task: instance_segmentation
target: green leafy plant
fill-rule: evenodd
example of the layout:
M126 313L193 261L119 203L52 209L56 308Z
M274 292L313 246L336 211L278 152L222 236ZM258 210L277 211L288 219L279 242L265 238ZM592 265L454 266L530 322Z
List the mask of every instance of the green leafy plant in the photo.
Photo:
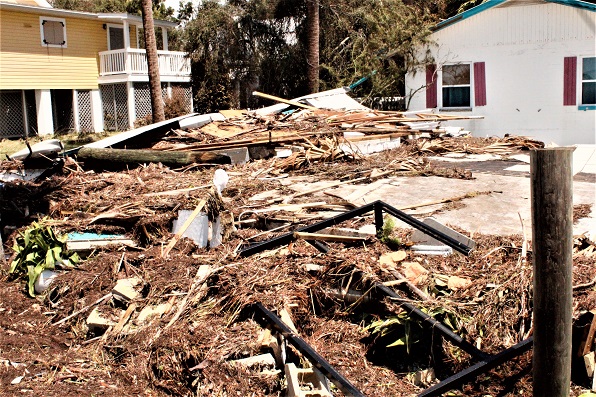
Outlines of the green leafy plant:
M408 353L410 352L410 349L413 344L418 342L418 336L414 334L412 327L412 319L404 312L396 316L381 320L375 321L365 328L373 334L378 334L381 336L385 336L389 334L401 330L403 327L403 335L393 342L386 346L388 347L401 346L405 346Z
M78 263L80 259L77 253L69 254L66 250L66 242L67 236L57 236L49 225L46 219L39 222L35 222L17 237L13 249L16 253L10 267L9 273L28 277L28 291L30 296L35 297L35 291L34 286L36 281L44 270L53 270L56 266L56 264L61 263L65 266L71 266Z
M392 237L392 234L395 227L395 223L394 218L390 216L386 216L384 219L383 226L379 232L377 236L380 241L385 244L392 249L398 249L401 245L400 239L396 237Z
M365 328L373 334L377 334L383 337L392 334L397 334L399 337L393 342L386 347L405 346L408 353L409 354L413 345L420 342L422 334L422 327L419 322L413 319L405 312L401 312L397 316L375 321ZM456 313L446 309L438 307L430 310L425 308L421 309L432 317L442 322L456 332L461 329L462 318L458 317Z

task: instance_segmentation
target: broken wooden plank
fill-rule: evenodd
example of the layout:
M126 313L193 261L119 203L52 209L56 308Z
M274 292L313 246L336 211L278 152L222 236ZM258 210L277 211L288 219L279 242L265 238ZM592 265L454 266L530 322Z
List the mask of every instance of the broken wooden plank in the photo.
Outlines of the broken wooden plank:
M350 236L346 236L330 234L325 234L302 232L294 232L294 237L303 239L308 240L320 241L341 242L356 242L365 241L368 237Z
M240 117L245 116L246 112L246 110L240 109L228 109L226 110L220 110L219 113L221 113L224 117L229 118Z
M592 349L592 347L594 339L596 332L596 311L592 311L593 316L585 343L583 349L583 350L581 355L584 356L588 354Z
M54 326L59 325L71 319L88 310L92 307L101 303L111 298L113 293L109 292L111 293L106 294L96 301L86 306L81 309L76 311L70 315L52 324Z
M131 247L135 247L136 243L132 240L127 238L109 238L103 239L99 238L94 240L67 241L67 250L75 252L91 251L100 247L105 247L111 245L123 245Z
M309 110L318 110L318 108L312 106L306 105L296 101L290 100L263 93L257 91L253 91L253 96L256 96L276 101L277 102L283 103Z
M147 193L146 193L142 195L148 197L163 196L174 196L187 193L212 186L211 184L206 184L208 185L204 185L190 188L177 189L159 192Z
M122 331L122 330L130 318L132 314L136 309L137 305L133 302L128 306L127 310L123 313L118 322L110 331L105 333L104 336L105 340L109 336L118 336Z

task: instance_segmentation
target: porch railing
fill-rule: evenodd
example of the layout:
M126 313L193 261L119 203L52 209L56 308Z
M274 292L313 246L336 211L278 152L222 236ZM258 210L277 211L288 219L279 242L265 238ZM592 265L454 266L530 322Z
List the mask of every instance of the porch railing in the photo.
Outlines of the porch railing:
M138 49L126 48L122 49L100 52L100 75L104 76L120 74L127 74L148 75L147 57L144 49ZM165 76L190 76L190 61L184 52L166 51L158 51L158 59L160 75Z

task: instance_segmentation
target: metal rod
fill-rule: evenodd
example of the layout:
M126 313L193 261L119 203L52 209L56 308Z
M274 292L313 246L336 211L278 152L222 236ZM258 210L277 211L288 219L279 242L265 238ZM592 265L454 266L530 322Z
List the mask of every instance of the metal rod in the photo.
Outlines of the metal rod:
M533 338L531 337L499 353L479 362L476 364L458 373L423 391L417 397L423 397L438 396L473 380L479 375L492 369L503 363L508 361L530 350L532 346Z
M373 210L374 206L374 202L343 213L336 216L309 226L302 227L296 230L269 240L250 245L239 252L239 256L249 256L263 251L268 249L272 249L282 245L288 244L294 240L294 232L314 232L340 223L344 221L364 214Z
M471 355L476 359L487 359L490 355L480 350L473 345L455 333L449 328L431 316L409 303L401 301L404 298L401 296L392 289L380 283L375 283L374 286L376 290L391 298L399 299L396 303L401 307L407 311L410 316L418 319L431 326L432 329L438 331L448 340L452 343Z
M413 227L421 231L431 237L447 245L457 251L465 255L469 255L472 249L466 245L443 233L426 224L399 210L383 202L381 202L385 211Z
M313 240L306 240L306 242L313 246L315 248L320 252L322 253L326 253L328 252L330 248L328 245L321 241Z
M293 234L295 231L302 232L314 232L340 223L344 221L364 214L374 210L375 212L375 223L377 230L382 229L383 222L382 215L383 210L426 234L447 245L459 252L468 256L472 249L464 244L403 212L381 201L376 201L343 213L336 216L309 226L302 227L294 231L263 242L256 243L248 246L240 251L238 255L245 256L249 256L263 251L267 249L272 249L282 245L288 244L294 240Z
M377 235L377 237L382 230L384 225L383 214L383 203L380 201L375 201L374 204L375 224Z
M279 317L259 303L254 304L255 314L260 314L256 321L261 320L261 325L271 325L275 330L283 335L289 343L302 353L320 372L328 378L347 396L364 397L364 394L361 392L336 370L321 356L309 345L301 338L294 333Z

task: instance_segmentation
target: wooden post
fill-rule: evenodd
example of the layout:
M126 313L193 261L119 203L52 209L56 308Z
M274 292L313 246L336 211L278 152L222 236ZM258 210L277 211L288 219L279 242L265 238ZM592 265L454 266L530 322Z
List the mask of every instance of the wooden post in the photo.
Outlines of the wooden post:
M82 147L77 154L77 160L85 162L104 166L108 168L116 168L127 164L160 163L168 166L181 167L195 163L224 164L229 164L231 161L229 156L213 152L205 152L191 151L177 152L161 151L145 149L120 149L94 148Z
M533 316L534 330L533 363L533 395L555 397L569 396L570 388L572 349L572 250L573 246L572 229L572 155L574 148L567 147L534 150L531 154L531 179L533 242L534 300Z

